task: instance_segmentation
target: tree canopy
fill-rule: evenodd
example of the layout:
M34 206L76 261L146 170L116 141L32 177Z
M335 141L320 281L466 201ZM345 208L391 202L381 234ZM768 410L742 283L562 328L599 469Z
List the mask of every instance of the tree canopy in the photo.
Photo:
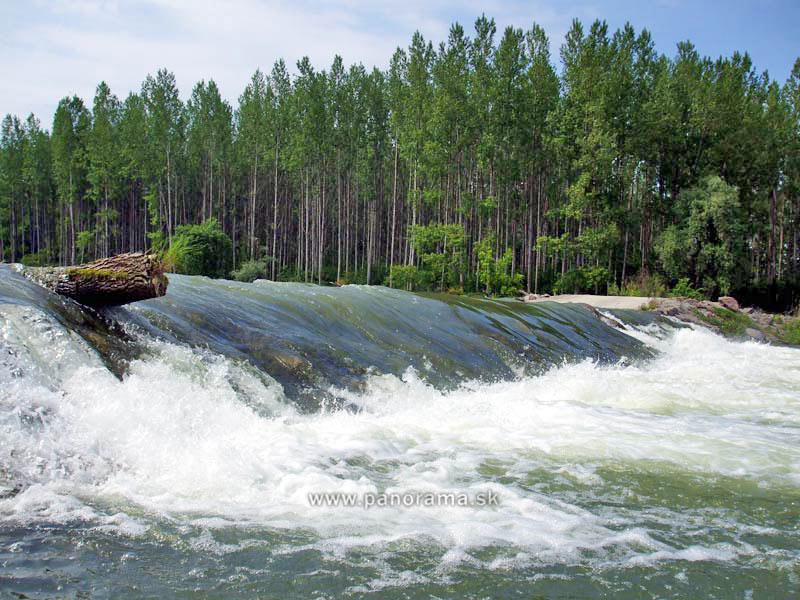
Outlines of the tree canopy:
M546 33L539 25L498 31L494 19L478 18L471 34L457 22L437 45L415 32L408 48L397 48L386 71L345 64L337 55L328 69L317 69L304 57L292 75L282 59L268 71L256 70L234 107L223 98L214 80L197 82L184 103L173 74L163 68L122 101L101 81L92 102L66 96L59 103L49 132L36 117L5 116L0 137L0 260L62 264L184 242L192 227L214 222L231 244L229 260L213 267L223 277L248 262L244 279L256 274L283 280L384 284L411 289L458 290L507 295L515 290L577 292L622 289L631 281L659 275L668 285L689 285L708 294L770 286L797 288L800 271L800 59L785 83L757 71L746 52L716 59L701 56L689 41L678 45L673 56L657 54L649 32L626 25L613 33L601 19L587 26L575 20L561 45L558 69L551 57Z

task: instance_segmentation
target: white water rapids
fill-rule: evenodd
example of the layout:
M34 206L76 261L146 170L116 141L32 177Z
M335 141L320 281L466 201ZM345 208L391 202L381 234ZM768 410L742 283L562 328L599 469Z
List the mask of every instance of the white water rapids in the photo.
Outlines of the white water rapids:
M468 550L502 545L514 550L482 566L495 569L522 562L573 562L590 555L592 563L640 564L672 559L732 561L757 553L739 534L757 525L737 521L724 510L707 513L642 502L663 493L628 485L644 475L701 486L710 481L722 489L787 490L796 496L800 476L800 350L748 342L736 344L706 331L682 329L660 339L641 331L630 332L662 351L658 358L636 365L600 366L589 360L553 368L541 376L496 383L467 383L452 392L436 391L409 369L403 377L371 374L365 393L332 390L359 408L300 414L285 399L280 385L250 367L208 352L150 340L148 357L134 361L122 381L113 376L83 341L37 309L9 304L0 307L0 458L7 495L0 502L0 524L77 523L126 536L148 538L159 519L213 528L260 526L314 532L316 548L338 556L353 548L413 541L435 544L446 549L441 564L475 561ZM374 508L310 507L309 493L406 491L476 493L492 490L501 502L494 508L437 507ZM691 536L708 525L708 518L729 537ZM775 565L796 563L797 552L786 550L772 556ZM681 535L659 534L659 523Z

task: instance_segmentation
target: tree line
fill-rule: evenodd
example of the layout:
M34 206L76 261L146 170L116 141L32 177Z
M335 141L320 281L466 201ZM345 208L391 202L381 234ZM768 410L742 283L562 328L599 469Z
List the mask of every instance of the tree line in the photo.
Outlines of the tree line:
M499 36L493 19L477 18L471 36L458 24L452 24L447 40L435 46L417 31L406 49L397 48L386 71L345 64L337 55L328 70L316 70L306 56L292 75L282 59L267 74L256 70L234 108L223 99L214 80L198 82L183 103L173 74L161 69L122 101L101 82L90 107L78 96L60 100L49 132L33 114L24 121L8 114L3 121L0 145L0 260L33 264L72 264L121 252L168 249L195 227L224 236L231 268L241 277L323 282L385 284L408 289L454 290L506 294L521 288L536 292L625 291L652 284L688 286L709 295L762 286L796 286L800 264L800 59L783 85L756 71L747 53L713 59L701 56L690 42L679 43L674 57L656 53L650 34L627 25L611 34L605 21L595 21L587 30L576 19L560 48L560 69L555 66L543 28L508 28Z

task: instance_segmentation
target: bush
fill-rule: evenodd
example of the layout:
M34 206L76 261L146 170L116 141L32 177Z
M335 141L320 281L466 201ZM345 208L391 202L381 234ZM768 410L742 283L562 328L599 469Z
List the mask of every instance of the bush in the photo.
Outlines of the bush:
M701 319L714 326L718 327L723 334L733 336L740 336L744 335L745 329L753 325L752 320L746 315L741 313L737 313L725 308L719 307L713 309L714 316L707 316L699 311L695 310L695 315Z
M416 266L412 265L395 265L391 267L391 287L413 291L417 288L420 282L420 274ZM385 284L389 285L388 277Z
M781 332L781 337L785 342L796 345L800 345L800 318L795 318L787 323Z
M251 282L257 279L264 277L266 272L266 263L262 261L250 260L242 263L238 269L231 272L231 275L235 280L245 282Z
M698 186L682 191L678 198L677 209L681 218L681 225L671 225L656 238L655 249L662 269L669 278L676 279L687 277L699 284L710 294L727 294L739 283L746 272L745 253L743 249L743 230L738 189L727 184L719 177L711 176L702 179Z
M781 315L775 315L774 322L778 327L777 335L784 342L795 345L800 345L800 305L798 305L793 312L792 316L788 316L785 322Z
M217 220L212 218L199 225L182 225L177 228L165 257L166 268L172 272L190 275L205 275L211 277L226 277L231 270L232 256L232 244L230 239L222 230Z
M420 260L418 266L419 275L416 282L417 286L426 289L438 289L442 291L451 287L459 286L461 272L465 258L465 245L466 241L464 229L461 225L452 224L448 225L430 225L424 226L416 225L411 227L411 243Z
M600 266L587 266L579 268L574 268L567 271L556 280L553 288L555 294L563 294L589 292L598 293L601 289L605 287L610 276L607 268ZM619 289L612 285L608 287L610 295L620 295L611 292L619 292Z
M28 254L25 255L20 258L20 263L29 267L38 267L47 266L52 263L52 258L46 248L36 253Z
M694 289L691 285L688 278L680 278L677 283L670 293L670 297L677 297L690 298L698 300L702 300L703 298L701 291Z
M573 268L559 275L553 287L554 294L568 294L577 293L586 289L587 285L585 274L581 269Z
M650 275L640 274L637 279L627 281L620 287L614 284L609 285L609 295L620 296L651 297L666 297L668 294L668 289L660 276L656 274Z
M495 296L515 296L524 283L522 274L514 272L511 268L513 253L512 248L507 248L501 257L494 259L493 255L495 243L495 236L491 236L476 243L474 247L478 263L478 271L477 284L487 294Z
M163 258L168 248L167 239L161 231L156 231L147 233L147 236L150 241L150 252L155 254L162 258Z

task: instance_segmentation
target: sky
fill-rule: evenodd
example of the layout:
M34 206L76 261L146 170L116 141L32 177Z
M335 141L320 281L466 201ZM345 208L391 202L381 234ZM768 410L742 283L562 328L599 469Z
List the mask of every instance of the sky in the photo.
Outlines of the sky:
M0 0L0 115L15 114L23 118L33 111L49 129L59 98L77 93L90 107L97 84L104 79L120 99L139 90L146 75L164 67L174 72L184 100L197 80L214 79L233 107L256 68L269 72L276 59L283 57L291 67L306 54L316 68L327 68L338 53L346 64L361 62L366 66L386 68L396 47L407 47L415 29L436 45L446 38L451 23L458 20L470 34L475 19L483 13L496 19L499 38L507 25L528 29L536 21L549 35L554 60L573 19L578 17L586 27L597 18L607 20L611 32L629 21L637 31L648 28L658 51L673 57L677 43L689 38L702 56L729 56L736 50L749 52L757 69L784 83L800 53L800 0L721 1L673 0L561 0L502 0L494 2L467 0L403 0L398 2L347 0L127 0Z

